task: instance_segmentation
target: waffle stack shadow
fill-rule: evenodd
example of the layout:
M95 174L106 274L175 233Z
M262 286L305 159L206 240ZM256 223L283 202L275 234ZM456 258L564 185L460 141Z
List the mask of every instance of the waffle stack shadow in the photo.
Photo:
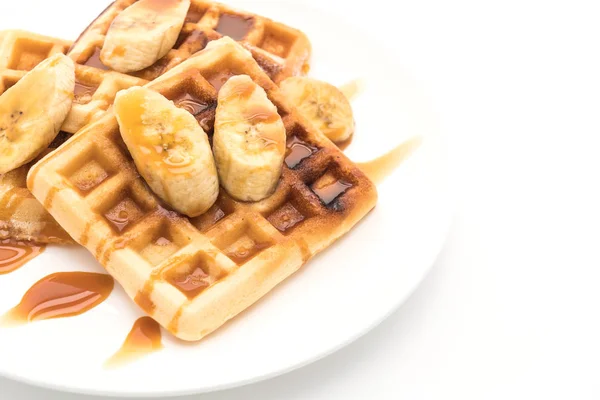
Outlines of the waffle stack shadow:
M100 120L86 128L50 156L34 166L28 177L28 185L34 194L69 233L90 251L141 308L176 336L185 340L200 339L249 306L294 272L309 259L349 230L375 205L377 194L373 183L325 137L306 123L287 103L274 84L245 49L231 40L222 39L147 86L176 102L182 98L192 99L201 106L195 117L210 127L214 121L217 91L211 83L218 77L246 74L264 88L283 119L288 137L288 152L281 180L275 193L263 201L252 203L238 203L221 190L218 201L209 211L197 218L189 219L166 209L140 178L121 138L116 118L110 111Z

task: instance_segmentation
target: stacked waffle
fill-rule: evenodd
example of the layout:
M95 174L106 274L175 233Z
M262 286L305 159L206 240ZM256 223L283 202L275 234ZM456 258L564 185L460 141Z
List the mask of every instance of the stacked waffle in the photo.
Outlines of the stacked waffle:
M10 180L22 188L26 169L33 164L27 178L27 187L70 237L87 248L142 309L177 337L186 340L199 340L251 305L350 229L374 207L377 197L376 187L331 141L297 110L276 83L305 71L310 50L308 39L300 32L256 15L239 12L215 3L191 0L173 48L154 52L155 61L136 54L136 65L151 64L134 72L122 58L129 52L114 44L125 37L111 32L113 26L127 25L136 1L118 0L100 15L75 43L68 53L75 63L76 86L90 88L88 97L75 95L73 109L66 120L86 125L56 150L10 174L19 174L19 179ZM238 74L247 77L272 107L282 130L282 159L273 190L258 199L245 201L223 186L207 211L189 217L176 210L145 176L128 141L124 141L121 112L110 106L120 89L143 84L145 89L159 94L193 115L212 143L216 117L222 104L221 87ZM176 8L187 0L140 0L155 7L171 4ZM73 117L74 109L92 104L84 117ZM268 147L272 138L262 138ZM41 234L36 239L49 240Z

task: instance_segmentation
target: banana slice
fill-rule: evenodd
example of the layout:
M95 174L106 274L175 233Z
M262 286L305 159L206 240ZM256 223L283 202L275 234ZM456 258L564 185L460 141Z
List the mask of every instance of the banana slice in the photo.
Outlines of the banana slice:
M223 85L219 92L216 112L213 142L213 149L221 184L231 196L242 201L258 201L267 197L274 191L280 177L285 153L286 134L284 125L275 106L271 103L263 89L257 85L247 75L239 75L231 78Z
M114 104L114 108L122 136L133 158L139 172L154 192L175 210L191 217L200 215L210 208L216 200L219 192L218 176L207 135L190 113L177 107L170 101L158 93L146 88L135 87L118 92Z
M280 87L283 93L302 115L310 121L328 137L332 141L338 143L348 140L354 132L355 124L351 106L345 95L336 87L328 83L310 78L304 77L290 77L281 82Z
M108 31L100 56L102 63L116 71L126 73L138 71L150 66L167 54L175 44L182 28L190 5L190 0L139 0L119 14L112 23Z
M34 159L47 148L57 135L71 108L74 95L75 81L74 63L70 58L62 54L56 54L41 63L28 73L0 97L0 174L6 173L23 165Z

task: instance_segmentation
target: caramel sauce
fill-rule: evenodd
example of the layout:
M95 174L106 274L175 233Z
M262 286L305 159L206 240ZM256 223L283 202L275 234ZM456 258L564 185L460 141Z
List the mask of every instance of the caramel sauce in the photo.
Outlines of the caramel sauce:
M207 79L208 81L215 89L218 92L221 88L228 80L228 79L234 75L236 75L231 71L221 71L221 72L214 75L208 77Z
M87 85L78 81L75 82L74 98L75 102L81 104L86 104L90 102L93 96L97 89L97 87L92 85Z
M401 144L384 155L368 162L361 163L357 163L358 166L374 183L379 184L396 169L419 147L422 142L422 138L418 136L412 138Z
M208 41L206 34L201 31L195 30L190 33L186 33L182 32L179 37L173 49L179 49L185 44L187 50L192 54L197 52L205 48Z
M241 265L253 257L261 251L270 247L272 243L266 242L253 242L250 247L246 246L242 246L230 251L225 252L228 258L229 258L238 265Z
M193 157L188 153L177 148L176 143L185 147L189 144L187 139L178 133L191 127L186 119L174 114L170 109L161 117L165 118L161 122L154 121L150 124L161 124L161 134L147 135L143 128L149 126L141 118L147 110L145 106L145 94L140 91L130 93L128 102L123 102L119 111L121 116L122 132L127 132L134 147L133 154L137 162L145 164L148 168L152 167L165 168L172 174L185 174L190 172L194 166Z
M223 218L225 217L225 213L222 209L218 208L212 216L212 222L213 226L215 224Z
M118 367L136 360L150 353L155 352L163 348L161 330L159 325L156 321L149 317L142 317L135 321L133 326L121 348L105 363L105 367Z
M103 64L100 58L101 50L99 47L96 47L93 54L90 57L84 64L85 65L91 67L97 68L103 70L110 70L110 68Z
M352 186L350 183L345 182L341 180L337 180L330 184L325 185L316 187L315 186L311 187L313 191L321 200L325 205L328 205Z
M255 125L259 123L264 123L268 124L276 122L280 118L279 114L275 111L266 107L266 105L262 104L252 103L251 107L244 110L245 117L251 124Z
M196 97L186 92L181 95L173 100L173 101L176 106L184 109L194 116L196 116L205 111L209 108L209 104L202 101Z
M349 101L354 99L363 89L365 83L360 79L356 79L343 85L338 88L342 93Z
M200 21L205 12L203 10L197 9L192 6L189 10L187 14L185 19L185 23L196 23Z
M6 239L4 240L0 240L0 275L9 273L19 268L32 259L44 252L45 246L21 241L17 241L10 239Z
M190 299L192 299L202 292L205 289L211 285L210 277L204 270L201 265L198 265L183 273L175 273L171 276L167 277L167 280L177 288Z
M79 315L95 307L104 301L112 292L114 285L114 280L110 275L84 272L62 272L50 275L35 283L25 294L20 303L5 315L2 322L9 325L21 324L33 321Z
M289 201L266 219L278 230L283 233L288 231L300 223L305 220L305 216L296 209Z
M154 290L154 280L152 276L145 284L143 288L137 293L135 299L134 297L134 302L143 310L148 314L152 314L156 306L151 299L151 295Z
M208 211L201 215L190 220L194 226L202 232L206 232L227 215L225 211L217 204L214 204Z
M251 17L244 17L236 15L228 14L223 14L220 18L217 26L215 30L223 35L228 36L235 40L241 40L249 33L252 28L254 24L254 19Z
M243 100L248 99L252 95L255 90L257 86L252 80L238 80L235 85L230 85L229 87L230 93L227 99L237 97L238 100Z
M138 207L133 200L127 198L114 207L104 214L105 218L117 229L117 231L121 232L130 224L135 222L140 219L143 213Z
M309 157L318 150L317 148L310 145L302 141L295 136L289 141L288 141L285 161L286 165L290 168L295 168L301 162L305 159Z

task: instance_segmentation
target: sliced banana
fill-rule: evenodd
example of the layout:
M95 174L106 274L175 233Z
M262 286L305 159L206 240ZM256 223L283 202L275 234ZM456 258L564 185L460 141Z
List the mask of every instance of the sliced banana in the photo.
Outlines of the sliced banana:
M108 30L100 56L102 63L116 71L126 73L138 71L150 66L168 53L173 47L183 26L190 4L190 0L140 0L118 14Z
M280 87L284 95L298 110L302 115L314 124L316 128L320 130L332 141L338 143L348 140L354 132L355 124L351 106L345 95L337 88L329 83L306 77L290 77L281 82Z
M258 201L267 197L273 192L280 178L285 152L286 133L282 119L262 88L257 85L247 75L239 75L231 78L223 85L219 92L216 112L213 142L213 150L222 187L233 197L242 201Z
M75 80L74 63L70 58L62 54L56 54L41 63L23 77L0 97L0 175L28 163L45 150L57 135L71 108L74 95Z
M190 113L177 107L170 101L158 93L146 88L134 87L118 92L114 104L114 108L122 136L133 158L139 172L154 192L174 209L183 214L193 217L200 215L210 208L216 200L219 192L218 175L207 135Z

